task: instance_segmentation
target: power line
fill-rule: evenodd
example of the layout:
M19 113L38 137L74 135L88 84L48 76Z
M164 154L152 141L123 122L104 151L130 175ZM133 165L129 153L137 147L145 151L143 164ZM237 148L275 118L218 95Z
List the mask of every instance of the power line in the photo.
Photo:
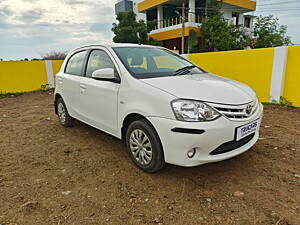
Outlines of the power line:
M300 7L292 7L288 6L290 7L276 7L262 8L255 11L249 11L251 12L264 11L281 10L281 11L296 10L296 9L299 10L300 8ZM220 9L221 11L224 10L229 9L233 11L234 12L246 12L244 13L248 12L247 10L236 8L228 8L224 7ZM206 9L210 11L215 11L219 9L213 8L207 8L203 7L199 7L195 9L201 11L202 11Z
M262 8L258 10L274 10L272 9L277 10L283 10L281 11L291 9L297 9L298 8L299 10L300 6L294 7L289 7L291 6L287 7L276 7L278 8L273 7L267 8Z
M288 9L283 9L285 10L281 9L266 9L254 11L257 12L277 12L275 11L281 12L285 12L297 10L300 10L300 8L292 8Z
M255 2L265 2L276 1L278 0L258 0Z
M285 2L270 3L266 4L257 5L257 7L264 6L274 5L278 5L290 3L299 3L299 1L287 1Z

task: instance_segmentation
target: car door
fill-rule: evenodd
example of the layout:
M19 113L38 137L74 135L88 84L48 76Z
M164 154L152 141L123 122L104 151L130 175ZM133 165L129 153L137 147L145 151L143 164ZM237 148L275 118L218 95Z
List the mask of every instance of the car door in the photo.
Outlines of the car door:
M108 133L115 135L117 134L117 127L118 97L118 93L120 85L121 84L110 81L101 80L97 80L92 78L92 73L98 69L113 68L116 72L116 77L118 74L115 64L112 59L108 52L103 49L94 49L89 52L89 54L84 75L81 80L80 87L80 97L81 113L84 117L86 122Z
M70 57L69 58L67 63L66 64L63 75L57 78L59 83L62 87L62 92L64 101L66 105L70 115L76 118L80 118L79 110L80 106L79 101L80 85L80 81L82 77L84 65L85 60L87 52L85 49L84 51L80 51L75 53Z

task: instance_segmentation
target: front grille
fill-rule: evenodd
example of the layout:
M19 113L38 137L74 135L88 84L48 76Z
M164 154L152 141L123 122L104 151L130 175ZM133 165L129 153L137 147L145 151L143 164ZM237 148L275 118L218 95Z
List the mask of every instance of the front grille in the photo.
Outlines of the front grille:
M246 119L250 117L255 113L258 108L258 103L257 101L253 101L253 102L241 105L228 105L213 103L207 103L219 112L228 118L232 120L241 120ZM247 111L247 107L251 107L252 109L250 113Z
M254 138L255 134L256 133L254 133L238 141L232 141L225 143L221 145L209 154L212 155L216 155L226 153L232 151L241 147L249 142Z

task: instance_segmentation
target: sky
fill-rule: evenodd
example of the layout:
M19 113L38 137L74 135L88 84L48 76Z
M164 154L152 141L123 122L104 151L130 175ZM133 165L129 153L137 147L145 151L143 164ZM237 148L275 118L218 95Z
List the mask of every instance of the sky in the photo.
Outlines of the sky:
M300 0L257 0L257 9L254 15L258 16L261 15L273 15L279 18L279 23L282 25L287 25L288 27L288 35L292 37L292 41L294 45L295 44L300 45Z
M101 0L0 0L0 57L4 60L10 60L26 58L39 58L44 54L53 51L68 51L79 46L87 44L96 43L111 42L113 35L111 31L112 24L115 20L114 5L115 1Z
M117 0L0 0L0 57L4 60L17 60L27 58L38 58L47 53L53 51L69 51L75 48L86 44L97 43L112 42L113 33L111 31L112 23L115 22L114 5ZM280 18L280 23L288 25L288 29L289 35L293 37L292 41L296 44L300 44L300 0L257 0L258 5L256 15L266 15L273 14Z

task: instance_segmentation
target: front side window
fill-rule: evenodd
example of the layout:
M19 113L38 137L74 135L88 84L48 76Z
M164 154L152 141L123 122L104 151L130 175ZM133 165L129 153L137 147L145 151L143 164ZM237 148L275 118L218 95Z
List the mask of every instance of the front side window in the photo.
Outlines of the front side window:
M83 67L86 54L86 51L83 51L76 53L72 56L71 57L68 62L65 71L65 73L74 75L79 76L83 75L82 74Z
M178 75L178 70L187 67L193 67L194 65L185 59L170 51L163 49L159 48L145 47L115 47L114 50L122 62L128 70L135 78L140 79L160 77L167 76L171 76ZM190 74L197 73L203 73L203 71L197 67L190 70Z
M109 56L105 51L101 50L93 50L90 55L89 58L87 66L86 75L86 77L92 77L92 73L97 70L102 69L110 68L115 69L115 68L114 64Z

